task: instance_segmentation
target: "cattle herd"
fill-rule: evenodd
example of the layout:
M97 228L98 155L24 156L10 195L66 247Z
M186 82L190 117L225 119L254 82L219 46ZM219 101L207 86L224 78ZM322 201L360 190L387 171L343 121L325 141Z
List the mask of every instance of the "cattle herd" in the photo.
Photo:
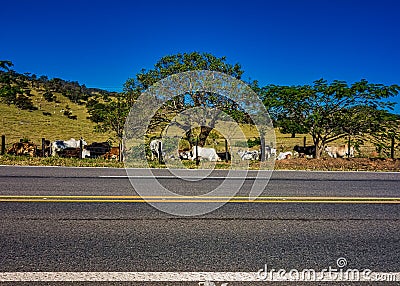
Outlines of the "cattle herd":
M95 142L89 145L87 143L84 139L76 140L73 138L64 141L62 140L57 140L53 142L46 140L42 143L42 150L35 144L31 142L22 142L14 143L11 147L7 149L7 154L16 155L25 155L33 157L35 156L40 157L54 157L56 156L68 158L97 158L102 157L105 159L113 159L118 160L120 155L120 151L119 147L111 147L110 142Z
M231 154L227 152L218 153L214 148L206 148L198 146L194 146L189 150L178 150L178 156L180 160L199 160L214 161L231 160ZM315 157L316 151L316 146L301 146L295 145L292 151L281 152L277 155L277 149L266 145L264 155L267 160L274 158L277 160L291 159L293 156L311 158ZM354 147L350 146L350 154L348 154L348 144L338 146L328 146L324 149L331 158L346 158L354 157ZM151 160L156 159L162 161L166 155L163 149L162 141L158 139L155 139L150 142ZM237 153L241 160L261 160L262 150L239 150ZM169 155L167 159L176 159L174 155Z
M121 160L120 147L112 147L109 142L95 142L89 145L84 139L76 140L72 138L68 140L57 140L53 142L45 139L42 143L42 149L33 143L29 142L21 142L15 143L7 150L7 154L33 156L43 156L47 157L52 156L86 158L103 158L107 160ZM167 159L193 160L204 160L213 162L232 159L230 152L222 152L218 153L214 148L207 148L199 146L193 146L191 149L178 151L177 156L169 155ZM295 145L292 151L281 152L277 155L277 149L269 146L265 146L265 160L273 159L280 160L289 159L293 157L304 157L311 158L315 156L316 150L315 146L301 146ZM346 144L339 146L329 146L325 147L325 151L330 157L335 158L354 157L354 146L350 147ZM165 159L166 155L163 149L163 143L160 139L155 139L150 142L149 147L152 161L156 159L161 162ZM240 150L236 152L241 160L261 160L262 153L261 150Z

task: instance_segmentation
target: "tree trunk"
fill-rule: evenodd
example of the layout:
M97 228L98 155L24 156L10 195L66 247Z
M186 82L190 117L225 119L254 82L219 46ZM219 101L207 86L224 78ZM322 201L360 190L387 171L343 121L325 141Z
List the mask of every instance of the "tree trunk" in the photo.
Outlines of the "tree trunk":
M321 157L323 149L323 145L325 144L321 144L319 138L313 138L313 140L315 148L315 153L313 157L317 159Z
M323 150L322 146L315 145L316 149L316 151L314 157L314 158L319 159L321 157Z
M214 128L212 128L208 126L201 126L201 129L199 137L199 145L200 147L204 147L206 140L208 136L212 130Z

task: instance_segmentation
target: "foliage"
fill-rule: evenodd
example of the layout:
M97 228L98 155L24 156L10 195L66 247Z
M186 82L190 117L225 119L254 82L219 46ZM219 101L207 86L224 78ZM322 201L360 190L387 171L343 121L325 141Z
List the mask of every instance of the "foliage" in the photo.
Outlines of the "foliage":
M50 91L46 91L43 95L44 99L49 102L52 102L57 100L56 96L51 92Z
M151 70L143 70L133 78L128 79L125 84L125 93L137 96L141 93L160 80L177 73L198 70L207 70L221 72L229 75L235 78L240 79L243 72L239 64L232 65L226 62L226 57L219 58L207 53L192 52L188 53L165 56L158 61ZM172 118L177 114L191 107L216 107L219 111L223 111L240 121L244 118L238 106L231 100L221 95L213 94L201 91L188 91L188 94L179 95L167 102L161 110L154 116L149 128L150 132L155 130L170 123ZM210 127L204 126L204 124L199 124L201 128L199 139L199 145L204 146L207 138L213 128L214 122L210 122ZM187 119L179 123L175 122L176 125L183 129L187 130L191 125L188 121L197 119L188 117ZM192 136L187 134L188 141ZM189 129L188 133L192 132ZM214 116L215 119L219 117Z
M99 132L114 132L118 139L122 141L125 122L127 116L129 112L131 107L130 100L126 97L124 93L117 94L116 92L112 99L107 98L107 101L101 100L97 98L89 100L87 107L88 111L90 115L89 119L98 124L95 129L95 130Z
M11 61L0 61L0 69L4 69L0 71L0 96L2 101L8 105L14 105L21 109L26 110L35 110L38 108L34 106L30 96L30 89L28 89L23 75L19 75L14 72L11 68L13 65Z
M293 125L295 129L307 130L312 137L317 150L316 157L320 156L327 143L348 136L360 137L364 134L376 135L380 132L385 133L388 127L393 125L393 120L389 120L390 115L387 109L391 109L394 104L383 100L391 96L397 95L400 87L396 85L387 86L380 84L371 84L364 79L349 86L346 82L334 80L330 85L323 78L314 82L313 86L269 86L264 89L262 95L263 102L268 106L275 120L281 120L288 128L288 123Z

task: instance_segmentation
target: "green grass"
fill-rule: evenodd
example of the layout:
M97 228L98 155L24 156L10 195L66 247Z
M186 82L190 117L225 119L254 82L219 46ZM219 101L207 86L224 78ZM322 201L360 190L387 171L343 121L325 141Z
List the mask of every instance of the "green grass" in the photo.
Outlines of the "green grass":
M5 165L28 166L55 166L78 167L106 167L123 168L124 166L123 162L112 161L108 161L101 158L95 159L84 159L72 158L50 157L43 158L37 157L20 156L6 155L0 155L0 165Z
M0 112L1 116L0 135L6 135L6 148L24 138L39 145L42 137L52 141L59 139L64 140L71 138L78 139L82 137L89 143L96 142L100 142L110 140L117 143L115 136L112 134L94 132L95 123L87 119L88 115L85 106L72 103L69 99L58 93L54 93L60 103L54 102L47 102L43 97L43 89L32 90L32 102L40 109L33 111L21 110L15 107L0 103ZM12 158L3 156L0 163L7 164L31 164L36 165L40 164L49 165L71 165L76 166L83 164L86 166L96 165L101 166L113 166L114 163L104 162L100 159L96 161L84 160L80 163L73 160L75 159L33 158ZM311 135L296 134L296 138L291 138L290 134L281 134L278 129L275 129L275 135L276 141L271 143L280 151L291 151L295 145L302 145L305 136L307 145L313 145ZM207 142L207 147L213 147L219 152L225 152L225 143L223 139L211 140L219 136L214 134ZM249 125L240 125L242 131L247 138L255 138L259 136L257 130L253 127ZM369 142L362 146L357 156L362 157L368 157L376 148ZM236 138L240 138L240 133L231 126L224 125L221 129ZM77 115L77 120L70 119L63 114L63 111L67 105L71 108L72 115ZM329 144L336 145L346 143L345 139ZM221 163L217 163L216 168L227 168L227 166ZM397 147L395 157L400 157L400 151ZM267 138L268 145L275 138ZM161 167L156 164L151 163L151 167ZM45 117L44 112L52 114ZM156 137L159 134L151 134ZM251 149L256 149L259 147L254 147Z
M78 139L82 137L89 143L97 141L107 141L108 139L115 140L113 135L94 132L95 123L86 118L89 116L84 105L80 105L73 103L67 98L55 92L55 94L60 103L48 102L43 98L40 91L32 90L32 97L33 103L40 109L35 111L21 110L12 105L8 107L5 103L0 103L1 124L0 129L0 134L6 136L6 141L7 145L17 142L22 138L26 138L39 145L42 137L53 141L58 139L65 140L72 138ZM77 120L70 119L62 113L67 104L70 107L73 115L77 115ZM42 112L48 112L52 116L45 116Z

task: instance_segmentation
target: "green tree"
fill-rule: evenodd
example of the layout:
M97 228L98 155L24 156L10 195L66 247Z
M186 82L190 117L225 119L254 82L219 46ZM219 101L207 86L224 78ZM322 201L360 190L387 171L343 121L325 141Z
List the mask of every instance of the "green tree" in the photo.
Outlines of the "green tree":
M177 73L198 70L207 70L221 72L236 78L240 79L243 72L239 64L228 64L225 57L218 58L208 53L191 52L193 53L188 53L165 56L158 61L151 70L143 70L133 78L128 79L124 85L126 94L129 94L137 96L141 93L160 80ZM190 107L215 107L218 109L217 113L223 111L235 118L245 120L246 118L243 114L238 105L234 102L223 96L200 91L188 91L188 93L183 95L179 95L165 104L164 108L154 116L150 129L155 129L168 124L174 116ZM199 138L199 145L203 146L214 125L219 114L215 114L210 117L214 119L207 126L198 122L201 127ZM187 130L190 125L190 120L196 120L196 118L188 118L187 121L174 122L183 129ZM191 129L186 135L191 142Z
M120 144L122 141L124 128L126 117L128 116L131 106L131 102L127 99L128 97L123 93L114 93L112 97L109 94L101 99L98 97L90 99L87 104L87 108L90 115L89 119L96 123L96 131L101 132L112 132L118 139Z
M291 110L282 108L285 103L284 99L291 97L292 110L297 110L305 108L302 98L303 94L307 92L307 87L299 86L286 86L268 85L259 89L258 93L262 99L262 100L274 122L274 126L279 128L283 134L290 134L294 139L296 134L305 134L309 132L306 126L300 124L295 120L296 114Z
M18 74L10 68L14 65L11 61L0 61L0 97L2 101L8 105L12 104L16 106L21 109L25 109L34 110L38 108L34 106L30 96L31 96L30 91L27 87L27 76Z
M330 85L323 79L315 81L313 85L285 87L279 87L262 94L264 102L274 101L274 103L270 108L273 114L280 114L287 120L297 127L304 128L312 137L317 150L315 157L320 157L326 144L335 140L349 136L358 137L360 138L366 134L376 135L380 132L390 129L395 123L387 110L393 107L394 103L383 100L389 97L397 95L400 87L396 85L387 86L380 84L372 84L364 79L349 86L346 82L334 80Z

